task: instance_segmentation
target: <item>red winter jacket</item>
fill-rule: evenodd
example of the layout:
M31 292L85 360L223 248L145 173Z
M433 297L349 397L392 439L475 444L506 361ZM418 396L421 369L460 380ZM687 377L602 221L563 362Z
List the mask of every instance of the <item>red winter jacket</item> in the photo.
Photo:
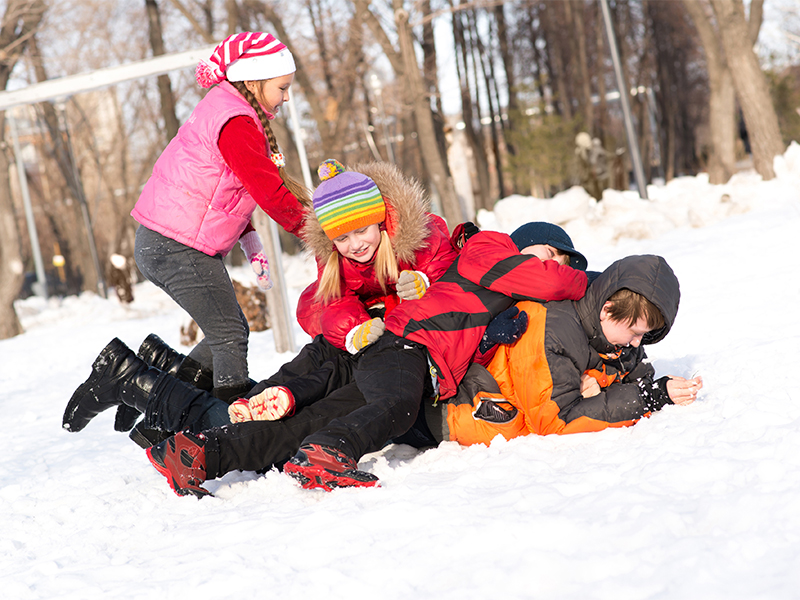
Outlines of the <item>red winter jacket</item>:
M370 163L350 166L349 170L360 172L373 179L381 192L387 207L386 227L400 270L415 270L425 273L431 283L439 279L456 257L445 221L437 216L426 212L428 201L421 186L402 175L395 166L387 163ZM340 272L342 279L341 297L322 303L314 298L324 266L333 251L333 244L321 228L313 212L309 210L301 238L316 257L318 269L318 280L305 289L298 302L297 317L302 328L312 337L323 333L327 341L344 350L346 337L353 328L370 319L367 309L375 304L384 303L387 315L398 303L394 283L388 283L384 293L375 277L373 261L365 264L339 257Z
M386 319L386 328L397 335L425 345L437 370L440 398L445 399L454 395L458 386L477 350L486 327L491 320L518 300L577 300L583 296L587 283L586 273L551 261L543 261L532 255L521 255L509 235L485 231L471 237L464 246L457 259L437 283L432 285L420 300L401 303Z

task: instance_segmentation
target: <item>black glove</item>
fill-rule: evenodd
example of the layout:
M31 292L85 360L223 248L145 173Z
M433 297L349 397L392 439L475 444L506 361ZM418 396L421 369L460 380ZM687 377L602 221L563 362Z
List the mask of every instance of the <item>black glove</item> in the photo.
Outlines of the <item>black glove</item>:
M480 353L485 353L495 345L500 344L509 344L515 342L527 330L528 322L528 316L526 312L519 310L517 306L512 306L495 317L489 324L486 329L479 347Z
M480 232L480 230L473 222L465 222L456 226L451 236L451 245L457 252L463 247L467 240L475 234Z

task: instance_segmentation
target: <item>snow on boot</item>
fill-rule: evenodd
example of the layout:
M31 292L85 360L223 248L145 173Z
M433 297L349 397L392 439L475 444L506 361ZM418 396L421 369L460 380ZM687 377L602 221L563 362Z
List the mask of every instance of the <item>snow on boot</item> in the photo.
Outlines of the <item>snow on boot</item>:
M67 405L63 416L62 425L64 429L73 432L81 431L95 416L111 407L121 405L126 398L125 403L142 412L146 404L147 396L125 387L136 374L147 370L148 366L139 358L119 338L114 338L101 352L92 364L92 371L88 379L76 389Z
M291 391L282 386L274 386L266 389L249 399L249 411L251 416L251 420L260 421L264 420L269 421L274 421L293 415L295 411L295 400Z
M166 477L170 486L176 494L180 496L193 495L199 498L212 494L200 486L206 479L206 464L205 447L206 439L203 434L194 435L188 432L181 432L146 450L147 456L157 471Z
M341 487L370 487L379 486L379 481L377 477L369 473L358 470L356 461L337 448L315 444L303 444L295 456L285 464L284 471L298 481L304 489L311 489L320 488L326 491Z

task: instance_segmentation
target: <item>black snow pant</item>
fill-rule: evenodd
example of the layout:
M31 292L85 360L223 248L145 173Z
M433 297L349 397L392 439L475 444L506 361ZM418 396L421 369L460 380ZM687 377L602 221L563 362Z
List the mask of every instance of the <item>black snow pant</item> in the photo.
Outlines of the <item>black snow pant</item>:
M205 445L207 479L216 478L234 470L265 472L274 466L280 467L295 454L306 437L324 427L337 417L342 417L365 406L364 398L354 382L334 390L326 397L304 408L291 417L276 421L253 421L228 425L203 432L207 440Z
M296 400L296 412L331 394L335 390L353 382L354 359L350 354L337 348L328 342L320 335L302 349L294 359L280 368L278 372L255 385L246 397L251 397L269 387L282 385L292 392ZM228 412L228 403L164 373L158 379L151 392L145 417L145 425L150 428L173 432L187 430L195 432L231 424Z
M365 454L379 450L388 442L406 433L417 422L424 422L424 415L420 415L421 398L432 395L432 389L426 347L387 332L357 356L358 362L353 374L354 380L364 399L365 404L346 415L338 417L306 438L302 443L313 443L338 448L357 461Z
M155 382L148 398L144 413L144 423L147 428L170 432L178 432L188 429L194 432L199 432L205 429L219 426L230 422L227 411L228 404L205 391L195 387L172 376L165 372L161 372Z
M295 399L297 411L327 396L337 389L352 382L355 357L331 344L320 334L302 348L293 360L285 364L273 375L255 385L245 397L253 397L268 387L283 386L291 391Z

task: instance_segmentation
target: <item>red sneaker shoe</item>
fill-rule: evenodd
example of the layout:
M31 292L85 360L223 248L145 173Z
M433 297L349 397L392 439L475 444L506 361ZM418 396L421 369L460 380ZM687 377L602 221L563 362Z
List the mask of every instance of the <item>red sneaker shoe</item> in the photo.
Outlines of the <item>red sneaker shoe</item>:
M304 489L311 489L320 488L326 491L341 487L372 487L379 486L379 478L369 473L357 470L357 462L336 448L315 444L303 444L295 456L285 464L284 471L297 480Z
M182 496L191 494L199 498L212 494L199 485L206 480L205 437L201 434L196 436L188 432L179 433L156 445L146 450L149 460L158 471L167 478L170 485L177 495Z

